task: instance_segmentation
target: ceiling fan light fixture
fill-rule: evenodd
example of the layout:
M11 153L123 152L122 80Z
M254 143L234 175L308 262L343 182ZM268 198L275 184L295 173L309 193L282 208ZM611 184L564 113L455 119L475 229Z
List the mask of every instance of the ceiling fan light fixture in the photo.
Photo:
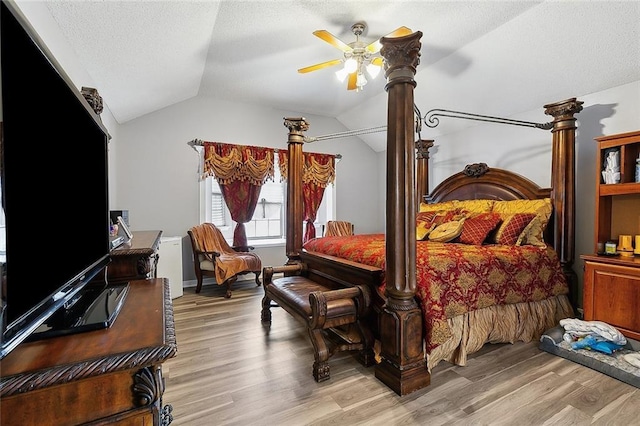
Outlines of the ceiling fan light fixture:
M343 68L335 72L336 75L339 81L344 82L346 78L349 73L345 68Z
M356 71L358 67L358 62L355 58L351 57L345 61L344 70L348 73L352 73Z
M356 85L360 90L364 85L366 85L368 81L367 80L364 74L360 72L360 73L357 74Z
M378 75L380 71L381 67L371 63L366 66L366 68L368 73L372 79L375 79Z
M335 73L337 78L341 81L347 80L347 90L353 90L357 91L362 90L367 83L369 79L375 79L383 66L383 59L379 54L381 47L380 39L368 44L364 42L360 41L360 37L365 31L367 25L363 22L359 22L350 27L356 38L355 42L347 43L343 42L332 34L325 30L317 30L312 33L324 41L339 49L343 52L343 58L331 60L320 63L310 66L298 69L298 73L306 73L343 63L343 68ZM410 29L406 27L400 27L383 37L399 37L407 35L411 33Z

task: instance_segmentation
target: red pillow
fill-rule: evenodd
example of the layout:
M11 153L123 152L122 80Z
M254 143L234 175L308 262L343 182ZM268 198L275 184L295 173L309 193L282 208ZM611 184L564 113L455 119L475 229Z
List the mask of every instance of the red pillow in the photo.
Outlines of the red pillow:
M481 245L485 240L491 231L495 229L501 221L500 215L496 213L482 213L465 219L462 232L457 241L464 244Z
M417 213L416 218L417 223L424 222L428 229L432 224L437 226L450 221L457 220L461 219L467 212L457 209L447 211L439 211L421 212Z
M536 217L536 213L516 213L512 214L502 214L502 222L495 233L494 240L496 244L507 245L515 245L520 235L530 222Z

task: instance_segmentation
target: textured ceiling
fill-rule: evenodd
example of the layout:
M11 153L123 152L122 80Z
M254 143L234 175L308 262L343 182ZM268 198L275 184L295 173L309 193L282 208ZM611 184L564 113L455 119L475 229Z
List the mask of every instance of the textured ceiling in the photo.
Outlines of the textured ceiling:
M432 108L450 108L491 115L510 114L541 108L543 104L589 93L640 79L640 2L552 1L321 1L74 1L48 0L45 4L118 122L122 123L195 96L205 96L257 104L302 114L315 114L338 118L347 128L355 129L379 126L386 121L386 98L383 73L359 92L349 91L335 77L336 66L301 75L298 68L342 57L342 52L311 34L314 30L325 29L347 43L355 39L349 27L360 20L368 25L361 39L370 42L402 25L423 33L415 99L423 112ZM384 149L384 135L361 136L376 152Z

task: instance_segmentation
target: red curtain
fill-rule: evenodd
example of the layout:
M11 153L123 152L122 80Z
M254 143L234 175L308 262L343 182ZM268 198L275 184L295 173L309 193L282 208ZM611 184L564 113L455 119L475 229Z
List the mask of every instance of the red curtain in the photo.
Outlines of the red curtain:
M204 176L215 176L220 186L223 197L233 219L237 224L234 230L233 247L244 247L248 245L244 223L249 222L253 215L259 198L261 187L267 179L274 179L274 149L261 147L228 144L215 142L204 142Z
M327 185L335 181L335 156L327 154L309 153L304 152L303 155L303 169L302 173L303 187L303 200L304 220L306 225L303 242L305 242L316 237L314 222L316 218L318 209L323 197L324 191ZM279 151L279 165L283 178L288 177L287 158L287 153L284 151Z

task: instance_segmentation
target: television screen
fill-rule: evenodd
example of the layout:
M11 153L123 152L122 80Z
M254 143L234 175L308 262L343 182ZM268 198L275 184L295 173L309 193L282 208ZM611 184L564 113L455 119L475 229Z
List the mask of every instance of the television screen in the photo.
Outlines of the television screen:
M37 35L14 6L3 1L1 12L1 135L1 183L4 232L0 239L0 247L3 251L2 322L2 357L39 325L54 311L63 305L105 267L109 253L109 224L107 151L108 135L78 90L61 70Z

